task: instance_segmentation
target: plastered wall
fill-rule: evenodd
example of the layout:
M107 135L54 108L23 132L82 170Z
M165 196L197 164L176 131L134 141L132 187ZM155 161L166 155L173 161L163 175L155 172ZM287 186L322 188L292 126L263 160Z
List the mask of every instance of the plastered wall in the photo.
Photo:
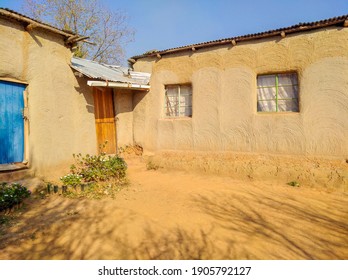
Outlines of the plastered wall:
M284 38L275 38L239 43L235 46L229 45L179 53L153 58L139 59L134 65L135 71L151 72L151 90L134 109L133 117L134 133L134 140L143 147L145 152L154 155L150 160L156 165L164 167L207 172L256 180L272 179L282 183L296 180L302 185L340 188L348 191L348 28L329 28L293 35L288 35ZM260 74L280 73L297 71L299 83L300 113L257 113L256 77ZM165 119L163 115L165 85L191 83L193 92L193 118Z
M130 90L114 89L114 101L115 109L116 123L117 145L119 147L121 147L133 145L133 104L132 100L133 98L133 94Z
M329 28L295 35L241 43L236 46L229 45L161 56L162 58L151 58L139 59L134 65L135 71L151 72L151 89L134 110L133 120L134 128L134 140L143 146L146 151L155 152L167 150L178 151L235 151L233 152L313 156L344 159L348 158L348 28ZM297 71L299 79L300 113L257 113L256 78L258 74L278 73L290 71ZM163 119L164 89L165 84L181 84L191 82L193 90L193 118Z
M93 97L84 79L77 79L69 65L72 54L70 50L64 46L64 42L61 36L35 29L28 33L18 23L0 19L0 79L11 79L23 81L28 84L27 88L29 112L29 130L26 136L28 158L30 166L36 175L53 179L65 172L69 171L69 165L72 161L72 153L95 153L97 148L95 130L93 104Z

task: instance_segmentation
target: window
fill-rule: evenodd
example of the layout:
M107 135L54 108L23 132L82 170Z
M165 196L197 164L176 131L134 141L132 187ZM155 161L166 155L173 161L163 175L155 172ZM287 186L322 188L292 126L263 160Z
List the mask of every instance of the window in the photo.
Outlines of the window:
M298 84L298 79L296 73L289 73L287 74L259 75L257 78L257 112L299 112Z
M192 117L192 89L191 85L169 85L165 87L165 105L164 103L165 116L166 118L181 117Z

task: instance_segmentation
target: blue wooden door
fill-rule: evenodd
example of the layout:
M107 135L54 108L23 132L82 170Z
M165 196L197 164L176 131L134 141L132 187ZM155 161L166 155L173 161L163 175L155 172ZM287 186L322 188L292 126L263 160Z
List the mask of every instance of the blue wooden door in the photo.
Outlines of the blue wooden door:
M23 92L25 88L25 85L4 81L0 81L0 164L19 162L23 162L24 150L24 126L23 113L24 103Z

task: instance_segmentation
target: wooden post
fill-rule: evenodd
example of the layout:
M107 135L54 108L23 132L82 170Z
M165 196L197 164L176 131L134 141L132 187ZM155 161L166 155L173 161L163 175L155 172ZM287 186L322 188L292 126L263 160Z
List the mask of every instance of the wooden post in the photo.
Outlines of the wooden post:
M25 28L25 29L28 33L29 32L33 30L34 28L38 27L38 25L34 23L32 23L28 24Z
M50 194L51 192L51 188L52 184L50 183L48 183L47 186L47 193Z

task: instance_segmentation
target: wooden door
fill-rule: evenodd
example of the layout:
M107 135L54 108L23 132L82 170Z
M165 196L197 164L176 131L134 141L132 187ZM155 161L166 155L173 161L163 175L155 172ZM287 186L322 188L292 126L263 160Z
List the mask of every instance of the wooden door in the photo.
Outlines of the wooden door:
M24 121L23 116L24 102L23 93L25 89L25 85L4 81L0 81L0 164L14 163L23 161L24 153Z
M98 147L106 142L107 144L103 151L108 154L116 154L116 133L115 116L114 109L113 94L112 89L108 88L99 89L94 87L94 102L95 122L97 139Z

